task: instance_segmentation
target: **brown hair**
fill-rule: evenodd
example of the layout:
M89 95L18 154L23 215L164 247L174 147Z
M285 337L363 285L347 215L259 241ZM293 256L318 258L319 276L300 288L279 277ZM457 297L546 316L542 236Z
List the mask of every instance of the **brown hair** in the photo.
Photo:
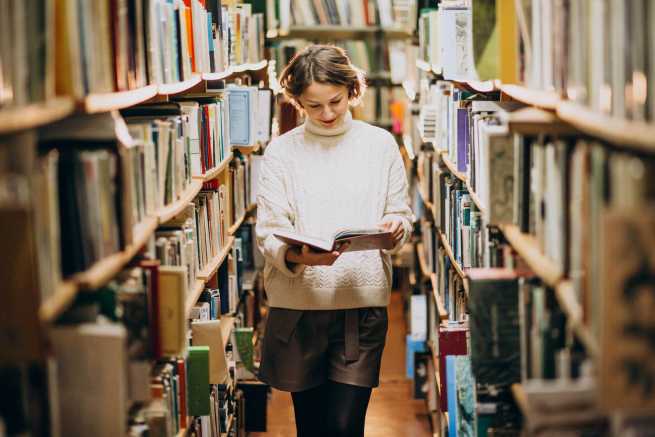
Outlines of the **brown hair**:
M315 82L324 84L341 85L346 86L348 90L348 97L352 104L358 104L366 89L364 72L353 65L343 49L332 45L317 45L308 46L294 56L282 72L279 81L287 97L299 108L301 107L299 103L298 98L311 83Z

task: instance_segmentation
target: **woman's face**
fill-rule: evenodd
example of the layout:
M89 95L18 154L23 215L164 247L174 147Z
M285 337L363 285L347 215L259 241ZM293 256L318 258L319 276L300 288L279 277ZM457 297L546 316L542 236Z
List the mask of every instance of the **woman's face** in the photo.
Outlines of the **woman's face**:
M312 121L321 126L327 128L332 128L340 125L343 121L345 115L348 110L348 90L346 86L313 82L305 90L298 99L307 115Z

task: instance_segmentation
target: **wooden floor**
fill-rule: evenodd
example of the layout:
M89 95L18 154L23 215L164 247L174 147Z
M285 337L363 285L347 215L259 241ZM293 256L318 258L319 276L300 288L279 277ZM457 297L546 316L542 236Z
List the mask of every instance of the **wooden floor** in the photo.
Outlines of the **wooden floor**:
M402 302L400 293L394 292L389 309L389 329L382 364L380 387L374 390L368 410L366 422L366 437L384 437L393 436L416 437L432 437L425 401L411 399L411 381L405 378L405 324L402 312ZM290 395L273 389L272 399L268 403L268 433L250 433L250 437L295 437L295 424Z

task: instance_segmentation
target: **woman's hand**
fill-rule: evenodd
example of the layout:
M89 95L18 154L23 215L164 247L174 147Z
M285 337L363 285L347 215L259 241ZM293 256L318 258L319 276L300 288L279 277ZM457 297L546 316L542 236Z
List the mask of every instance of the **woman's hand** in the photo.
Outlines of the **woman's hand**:
M393 238L394 248L402 239L404 234L404 230L401 219L396 218L392 218L384 221L379 224L380 229L384 231L391 232Z
M289 248L286 253L286 261L297 264L303 264L309 266L327 265L331 267L347 247L348 243L346 243L336 248L337 250L330 252L321 252L313 251L308 245L303 245L302 248L294 247Z

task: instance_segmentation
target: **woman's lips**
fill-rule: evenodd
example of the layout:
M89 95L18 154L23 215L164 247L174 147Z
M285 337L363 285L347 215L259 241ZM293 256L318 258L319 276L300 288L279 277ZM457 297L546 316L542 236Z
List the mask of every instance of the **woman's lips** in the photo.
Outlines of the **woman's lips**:
M334 123L336 120L336 118L328 121L320 121L324 124L328 124L327 125Z

